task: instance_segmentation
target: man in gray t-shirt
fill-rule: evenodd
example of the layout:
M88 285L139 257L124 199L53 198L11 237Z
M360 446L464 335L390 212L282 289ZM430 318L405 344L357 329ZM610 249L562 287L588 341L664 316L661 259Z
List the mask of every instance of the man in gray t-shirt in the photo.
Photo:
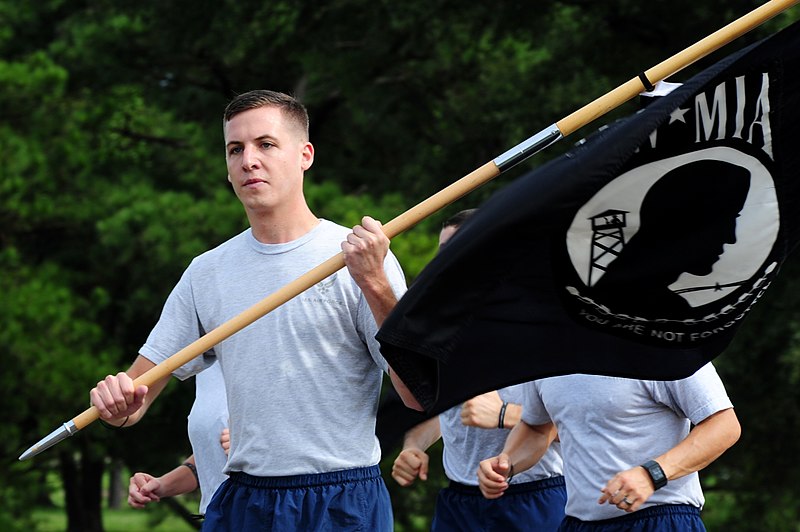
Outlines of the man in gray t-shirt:
M506 496L501 499L487 500L479 492L477 471L480 461L501 451L509 431L520 421L523 398L523 385L515 385L478 396L452 408L416 426L406 433L402 450L394 462L392 476L402 486L410 486L416 479L427 480L429 458L425 451L441 437L443 444L443 466L450 484L439 492L431 525L431 532L502 530L506 531L553 530L563 519L566 500L560 444L553 442L536 465L510 479Z
M483 494L491 499L502 495L510 465L518 472L534 464L530 457L536 454L550 432L557 428L563 454L568 498L565 518L560 530L705 530L699 515L704 502L697 471L712 462L737 441L740 433L739 424L723 385L710 362L690 377L674 381L650 381L581 374L548 378L525 384L522 422L511 433L502 453L480 463L479 480Z
M439 439L443 440L443 465L450 485L439 492L431 527L432 532L505 530L552 530L563 519L566 495L562 473L563 465L558 443L553 443L534 467L521 473L515 477L506 497L501 500L488 500L482 497L477 485L477 469L480 461L501 451L509 430L519 422L522 413L523 391L522 384L483 394L454 407L415 426L405 434L402 450L394 462L392 476L402 486L410 486L416 479L427 480L428 456L425 451ZM460 212L444 222L439 239L441 249L461 226L476 210L472 209Z
M390 530L393 525L389 496L377 466L381 453L373 430L383 371L388 371L399 394L409 406L422 409L381 356L374 338L377 329L405 289L404 277L378 221L366 216L352 231L313 215L303 195L303 177L314 161L314 148L308 139L308 117L305 108L289 95L261 90L238 95L226 108L223 122L228 178L248 217L250 228L193 260L166 301L162 315L128 372L105 378L90 394L103 420L118 426L135 424L170 379L134 388L132 379L341 251L347 266L172 373L182 380L197 373L216 360L222 370L230 418L230 453L225 471L229 475L208 506L204 528L211 530L243 530L267 528L291 530L357 528L368 530Z

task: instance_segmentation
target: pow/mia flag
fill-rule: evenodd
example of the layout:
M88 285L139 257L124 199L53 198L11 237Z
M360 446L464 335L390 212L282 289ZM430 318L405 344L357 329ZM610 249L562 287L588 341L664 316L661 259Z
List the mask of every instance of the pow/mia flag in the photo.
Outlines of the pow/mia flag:
M796 141L800 110L800 23L795 25L721 61L636 114L602 129L565 155L515 181L484 204L420 275L377 334L385 357L428 412L438 412L482 392L533 379L575 372L657 380L684 379L720 353L728 344L739 324L769 285L798 239L800 149Z

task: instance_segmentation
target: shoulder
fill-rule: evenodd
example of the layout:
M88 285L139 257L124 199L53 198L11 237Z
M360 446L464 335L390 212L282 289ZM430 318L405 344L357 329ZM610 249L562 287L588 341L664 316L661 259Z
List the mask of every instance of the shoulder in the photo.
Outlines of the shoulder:
M325 219L320 218L320 223L317 232L320 236L329 237L335 236L344 239L348 234L352 232L352 228L349 228Z
M715 412L732 407L732 404L728 396L723 383L712 364L708 363L691 376L680 380L660 382L655 385L666 389L666 393L660 395L666 402L678 406L688 419L696 424Z
M665 381L665 385L671 388L688 388L721 386L722 382L720 377L712 363L709 362L703 366L692 375L683 379L672 381Z
M205 266L212 265L227 256L238 253L247 247L247 240L250 230L249 228L235 236L195 257L190 264L190 268L201 268Z

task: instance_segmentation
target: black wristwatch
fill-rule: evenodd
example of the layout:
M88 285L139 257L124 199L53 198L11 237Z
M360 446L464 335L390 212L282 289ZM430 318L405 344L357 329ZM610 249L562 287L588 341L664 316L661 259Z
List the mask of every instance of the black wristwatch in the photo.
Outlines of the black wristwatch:
M648 460L640 466L646 470L654 484L654 489L657 490L663 487L667 484L668 480L661 466L654 460Z

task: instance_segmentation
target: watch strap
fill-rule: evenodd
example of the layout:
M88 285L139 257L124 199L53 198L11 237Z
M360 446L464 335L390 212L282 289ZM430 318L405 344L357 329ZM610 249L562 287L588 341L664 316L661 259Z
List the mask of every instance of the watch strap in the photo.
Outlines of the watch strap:
M660 465L654 460L649 460L641 465L649 475L653 483L655 491L665 486L668 481L667 477Z

